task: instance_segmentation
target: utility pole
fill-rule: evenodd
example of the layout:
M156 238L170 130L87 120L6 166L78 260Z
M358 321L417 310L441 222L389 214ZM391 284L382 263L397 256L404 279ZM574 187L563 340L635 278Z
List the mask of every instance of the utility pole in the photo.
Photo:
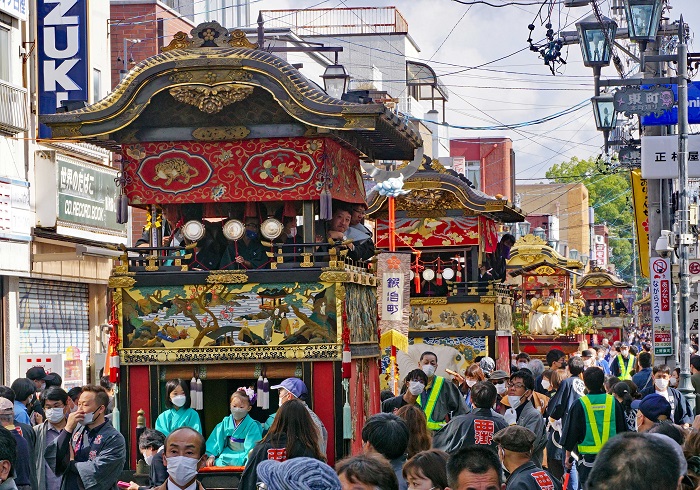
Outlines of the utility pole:
M689 305L690 283L688 254L689 248L694 242L693 237L689 232L688 174L688 154L687 150L688 136L688 78L687 67L688 55L683 18L681 14L678 30L679 44L677 49L678 63L678 145L680 209L679 214L680 227L679 252L679 281L680 293L679 328L681 333L680 350L680 360L681 378L679 384L679 389L690 403L692 409L695 405L695 397L690 378L690 330Z

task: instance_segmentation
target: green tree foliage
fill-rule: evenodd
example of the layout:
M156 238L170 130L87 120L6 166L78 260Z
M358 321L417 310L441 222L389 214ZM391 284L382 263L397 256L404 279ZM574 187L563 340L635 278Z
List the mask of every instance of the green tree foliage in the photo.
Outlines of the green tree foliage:
M595 218L596 224L606 223L609 230L610 239L609 243L613 250L611 261L615 266L616 274L631 283L633 278L633 236L634 230L633 215L631 206L632 200L631 186L629 172L622 172L611 174L602 174L594 158L580 159L574 157L567 162L553 165L546 173L547 178L559 183L583 183L589 191L589 205L595 209Z

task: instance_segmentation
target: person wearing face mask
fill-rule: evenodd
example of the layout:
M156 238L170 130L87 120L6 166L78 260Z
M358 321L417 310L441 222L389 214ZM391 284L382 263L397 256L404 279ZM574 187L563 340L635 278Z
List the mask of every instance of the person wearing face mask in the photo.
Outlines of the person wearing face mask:
M693 421L693 413L687 400L676 388L670 387L670 379L672 371L667 365L654 366L652 380L654 384L641 391L642 397L655 393L661 395L668 401L671 406L671 419L675 424L684 425L687 429Z
M165 440L165 436L157 430L149 429L145 429L143 433L139 436L138 445L146 463L149 467L149 476L146 485L140 486L135 482L131 481L127 490L151 490L162 485L168 477L168 473L163 460Z
M14 481L15 470L15 466L17 459L17 452L15 440L10 432L2 427L0 427L0 490L17 490L17 487Z
M534 379L528 370L521 370L512 374L508 386L508 393L507 398L509 406L504 415L506 422L510 425L517 425L528 428L536 435L536 439L532 454L532 458L538 466L542 466L543 451L547 441L546 425L541 413L534 405L532 399L534 391Z
M475 384L472 389L472 402L474 409L468 414L456 416L446 425L433 435L433 448L453 454L468 446L478 446L489 447L495 450L495 445L493 441L493 435L509 425L503 417L492 409L497 397L497 393L494 385L486 380Z
M595 363L596 359L592 356L594 356L593 351L589 349L588 349L581 351L581 357L584 363L585 368L588 368L592 366L595 366Z
M604 386L605 376L603 370L597 367L593 367L586 370L583 375L583 380L588 394L582 397L571 406L562 431L561 445L566 449L565 464L567 468L571 468L573 464L570 459L572 451L576 451L579 457L576 467L581 488L585 488L586 481L597 456L607 441L616 435L628 431L623 408L613 395L606 394Z
M46 416L46 420L33 428L36 435L36 442L34 446L34 462L36 470L37 480L39 490L60 490L61 484L61 478L55 475L49 467L44 457L45 450L59 435L67 423L67 416L70 412L67 405L68 395L64 390L58 387L52 386L45 390L41 395L40 399Z
M505 371L501 370L494 370L489 377L489 381L496 387L497 394L497 398L494 410L501 415L505 412L506 408L501 402L502 397L507 394L508 388L508 380L509 376Z
M126 461L126 447L124 437L105 418L105 411L110 399L105 391L101 386L85 385L79 399L78 410L69 415L65 426L53 443L48 446L44 454L46 461L54 474L62 477L61 490L77 490L81 489L100 490L117 489L117 483Z
M230 241L222 257L219 268L223 270L240 269L260 269L268 262L265 249L260 240L260 220L256 217L246 217L245 222L245 232L241 239Z
M27 408L33 405L35 398L36 384L27 378L18 378L13 381L11 388L15 392L14 409L14 416L17 421L28 425L32 425Z
M230 415L224 418L212 431L206 443L206 454L208 455L207 466L245 466L248 454L258 441L262 440L262 429L261 424L249 415L256 393L250 388L241 387L230 396Z
M528 368L528 364L530 361L530 357L526 352L522 352L517 355L515 362L515 364L510 371L514 372L524 368Z
M325 455L328 441L328 433L323 423L320 419L311 409L306 402L308 395L308 391L304 382L301 379L294 377L284 379L279 385L270 386L271 390L279 389L279 406L282 407L287 401L295 399L300 400L306 408L317 430L318 435L317 439L319 443L319 451ZM263 435L270 429L276 417L276 412L269 416L267 420L263 425Z
M428 429L434 431L438 430L446 424L451 418L468 412L466 404L457 386L450 382L446 382L443 377L436 375L438 363L437 355L429 350L421 354L418 365L426 375L428 379L425 390L420 394L417 403L423 410L426 416Z
M486 380L486 376L478 363L472 363L467 369L464 375L465 376L457 375L453 378L453 382L458 386L460 390L464 395L466 405L468 410L469 410L472 405L471 398L471 388L478 382Z
M190 390L188 382L179 378L170 380L166 383L165 394L165 404L168 409L159 415L154 428L167 437L171 432L180 427L189 427L201 433L202 429L199 415L195 410L190 407Z
M617 377L622 381L630 379L631 380L635 371L636 363L636 357L630 354L630 346L628 342L622 342L620 346L620 353L612 359L611 368L611 374Z
M387 413L394 413L400 408L406 405L417 404L417 399L424 390L428 380L426 374L420 369L414 369L407 374L404 380L404 385L403 394L385 400L382 404L382 412Z
M33 490L36 484L36 480L32 458L32 452L26 440L22 437L21 432L14 424L13 417L13 405L11 401L5 398L0 398L0 426L10 431L17 449L18 458L14 466L15 474L15 484L19 490Z
M165 446L162 459L167 471L168 477L162 485L155 490L204 490L203 486L197 479L198 472L205 464L206 458L204 437L198 432L189 427L183 427L173 431L166 439Z
M513 425L503 429L494 435L494 442L498 447L498 455L507 478L505 490L528 490L541 489L558 490L562 488L560 481L534 461L532 456L537 437L531 430L517 425Z

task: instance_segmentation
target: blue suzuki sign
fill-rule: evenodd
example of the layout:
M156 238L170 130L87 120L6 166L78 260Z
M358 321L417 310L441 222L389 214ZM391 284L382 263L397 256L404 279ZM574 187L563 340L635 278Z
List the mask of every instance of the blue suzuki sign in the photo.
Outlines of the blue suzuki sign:
M88 101L87 18L87 0L37 0L38 31L37 35L38 47L39 105L39 114L53 114L63 101ZM51 136L50 128L40 123L39 138L47 138Z
M691 81L688 85L688 116L690 124L700 124L700 83ZM676 106L670 110L665 112L660 116L651 115L642 117L642 126L673 125L678 124L678 110ZM669 87L674 91L674 96L677 102L678 96L678 88L676 84Z

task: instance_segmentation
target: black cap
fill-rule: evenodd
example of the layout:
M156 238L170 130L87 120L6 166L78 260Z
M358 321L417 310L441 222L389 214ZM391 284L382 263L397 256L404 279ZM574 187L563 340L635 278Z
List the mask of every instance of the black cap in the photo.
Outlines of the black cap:
M512 425L497 432L493 437L493 442L501 446L505 449L513 452L522 453L528 453L532 450L534 442L536 438L535 434L531 430L521 426L516 425Z
M27 378L33 381L36 380L46 380L47 374L44 368L40 366L36 366L27 370L26 374L26 378Z
M51 386L55 386L60 387L62 384L62 380L61 376L57 373L48 373L44 379L45 379L47 387Z

